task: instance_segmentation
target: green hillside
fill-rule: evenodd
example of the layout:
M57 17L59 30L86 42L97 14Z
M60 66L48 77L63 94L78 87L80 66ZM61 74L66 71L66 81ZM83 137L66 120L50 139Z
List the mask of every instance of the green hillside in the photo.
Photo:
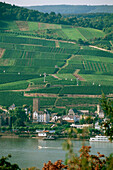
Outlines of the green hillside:
M43 94L43 99L41 96L41 107L57 107L61 107L65 108L71 106L76 107L80 106L81 107L91 107L99 102L98 96L104 91L107 94L112 93L112 87L113 83L112 78L112 62L113 54L109 52L103 51L90 47L77 44L77 40L81 39L90 41L89 40L100 37L104 37L105 33L101 31L96 29L77 27L73 28L70 26L59 25L43 23L18 21L1 21L2 24L0 28L1 29L0 38L0 78L0 88L1 94L7 94L9 100L5 100L1 101L1 105L6 106L14 102L17 105L28 104L32 105L32 98L41 94ZM83 100L79 101L77 95L87 95ZM15 99L11 98L8 94L12 94L12 90L16 90L12 96L15 95ZM95 102L93 98L89 99L89 95L97 95ZM43 104L43 101L47 98L49 99L49 103ZM45 82L44 81L44 73L46 73ZM87 106L84 102L85 99L87 102ZM18 90L23 92L19 94ZM22 96L22 102L19 101ZM23 91L26 91L24 94ZM21 97L18 95L21 94ZM71 95L69 98L69 94Z
M26 21L14 20L10 21L4 20L0 20L0 105L9 106L14 103L18 106L25 104L32 105L33 97L40 97L41 101L41 108L49 108L53 112L58 111L62 111L68 108L73 108L75 107L81 109L88 108L93 109L99 102L102 92L103 92L113 98L113 41L112 32L107 33L102 30L86 27L82 27L74 25L55 24L43 22Z
M11 21L13 22L3 21L1 19L0 24L0 32L1 38L0 36L0 41L3 42L7 41L7 43L11 43L11 39L12 39L13 42L13 38L11 38L9 41L8 36L11 36L16 38L16 43L19 44L26 43L27 40L27 44L34 44L39 43L37 44L42 45L46 46L46 44L43 44L47 42L43 40L39 40L39 36L41 38L52 39L52 38L57 40L77 40L80 38L84 40L94 39L95 38L104 37L105 35L105 33L101 30L89 28L77 27L69 26L58 24L51 24L38 22L20 21ZM54 44L54 42L49 42L49 44L47 46L51 46L52 43ZM36 38L33 40L32 40L32 37L37 37L37 41ZM21 37L21 39L18 38L18 41L16 37L20 37ZM30 39L25 39L25 38L29 38ZM23 36L23 40L22 37L22 35ZM52 46L54 46L53 44Z

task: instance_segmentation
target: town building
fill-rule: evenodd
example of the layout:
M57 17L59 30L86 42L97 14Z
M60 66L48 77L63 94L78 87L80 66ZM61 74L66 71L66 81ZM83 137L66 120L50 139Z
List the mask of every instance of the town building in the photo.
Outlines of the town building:
M72 108L71 110L70 108L68 115L64 115L62 118L62 120L67 121L69 123L74 123L79 121L79 118L78 113L76 116L75 113Z
M33 113L32 118L34 123L48 123L50 120L50 115L47 110L41 111L40 110L40 99L39 98L35 98L34 100L33 98Z
M9 110L14 110L16 107L14 103L9 107Z

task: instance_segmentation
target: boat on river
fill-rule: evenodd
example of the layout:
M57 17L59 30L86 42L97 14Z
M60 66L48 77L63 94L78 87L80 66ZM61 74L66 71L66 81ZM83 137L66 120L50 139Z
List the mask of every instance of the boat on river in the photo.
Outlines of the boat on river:
M94 138L90 138L89 141L92 142L110 142L109 139L109 137L105 136L97 136L99 135L95 136Z
M42 146L38 146L38 149L42 149Z
M42 139L44 140L55 140L55 137L51 136L47 136Z

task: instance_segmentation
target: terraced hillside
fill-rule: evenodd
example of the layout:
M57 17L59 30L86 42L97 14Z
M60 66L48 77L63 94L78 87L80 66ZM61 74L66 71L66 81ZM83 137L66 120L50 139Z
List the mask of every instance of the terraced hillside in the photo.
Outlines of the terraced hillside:
M77 44L77 39L87 40L89 41L95 38L103 37L106 34L101 31L96 29L77 27L63 25L42 23L23 21L0 21L0 105L9 106L14 103L19 106L25 104L32 105L33 97L40 97L41 101L41 107L49 108L53 111L59 110L60 111L69 107L84 108L94 108L99 102L102 92L112 97L113 95L113 51L111 50L102 49L96 46L83 45ZM108 42L112 47L112 41Z

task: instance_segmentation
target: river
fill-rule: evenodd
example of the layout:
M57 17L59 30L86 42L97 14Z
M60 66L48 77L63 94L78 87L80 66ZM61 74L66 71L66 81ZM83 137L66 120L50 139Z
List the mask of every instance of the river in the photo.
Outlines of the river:
M44 161L46 164L50 159L53 163L57 160L62 159L63 161L65 160L66 150L65 152L62 148L62 142L63 144L64 140L52 140L46 141L37 139L21 138L16 139L14 138L0 138L0 159L2 156L6 156L11 153L12 157L10 160L12 163L16 163L18 164L20 168L35 167L33 166L40 168L38 169L42 169ZM113 152L113 143L100 143L96 142L92 143L87 141L86 140L85 145L89 146L89 144L92 148L91 151L91 154L97 154L97 152L101 152L99 153L104 154L107 156L111 153ZM77 153L83 144L83 142L81 141L73 141L74 145L74 149L76 153ZM41 147L39 150L38 146L42 146Z

